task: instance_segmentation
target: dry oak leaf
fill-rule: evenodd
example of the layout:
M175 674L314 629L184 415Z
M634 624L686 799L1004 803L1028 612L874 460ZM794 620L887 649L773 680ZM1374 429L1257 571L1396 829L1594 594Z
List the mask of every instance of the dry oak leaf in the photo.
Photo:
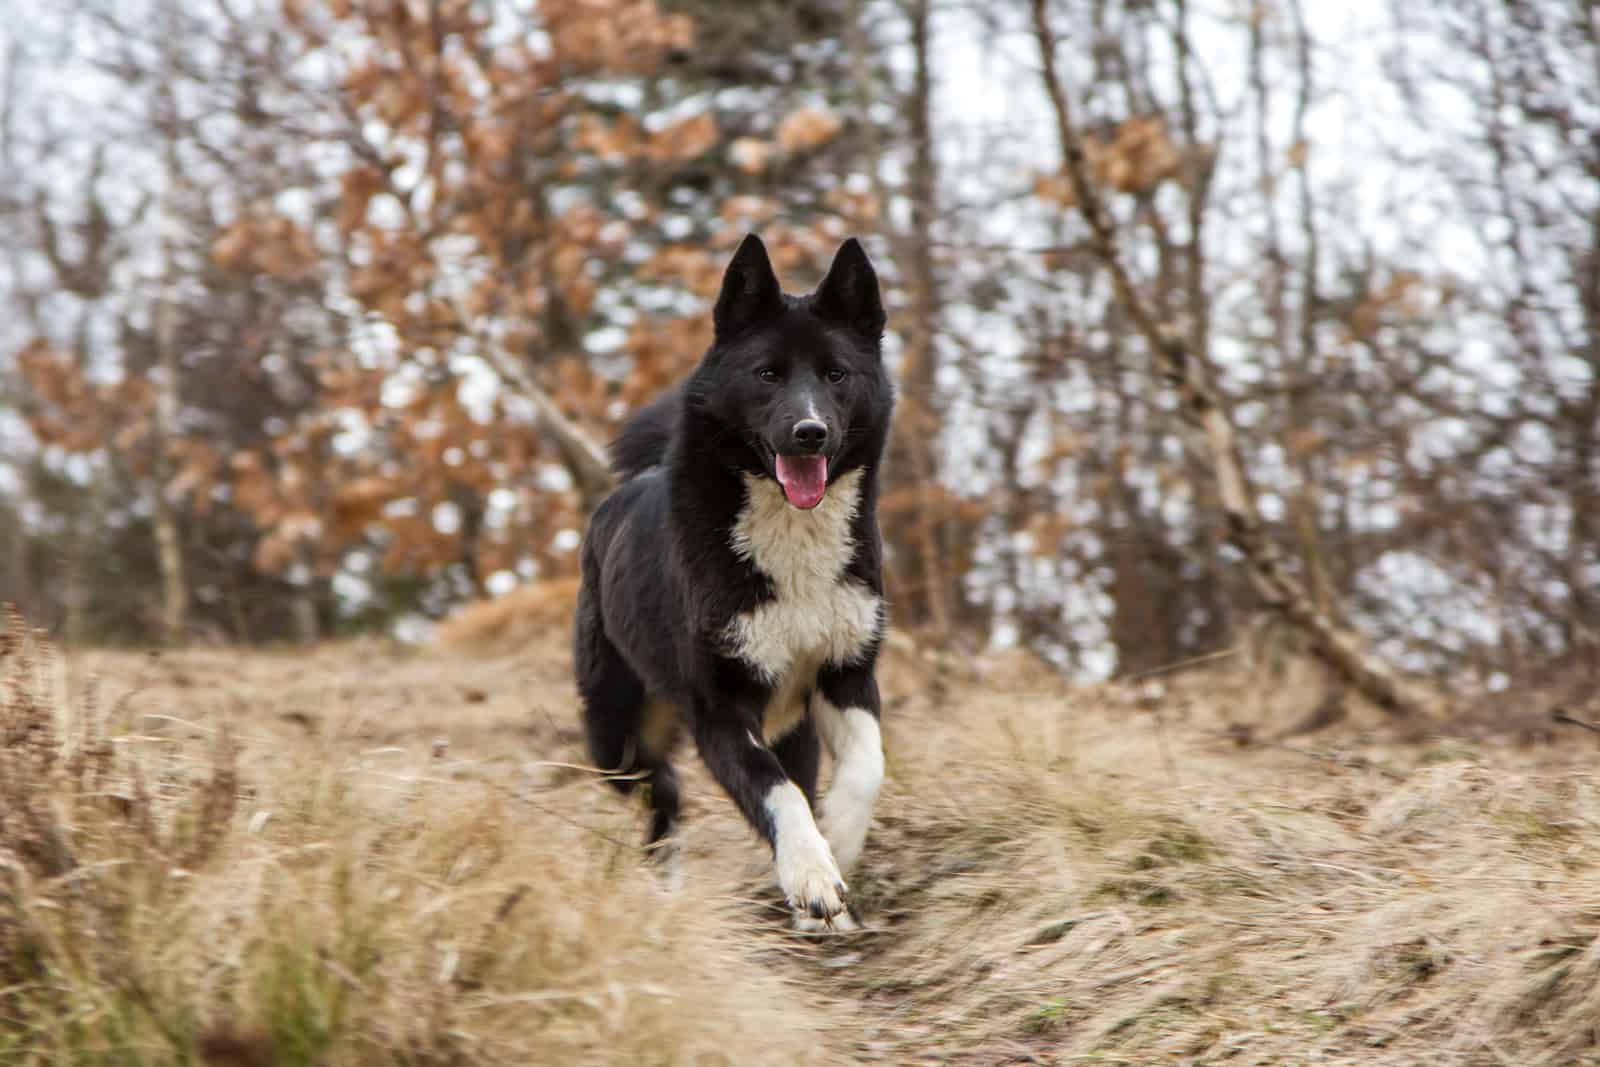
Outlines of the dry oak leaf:
M1102 149L1097 165L1101 180L1122 192L1134 193L1149 190L1163 181L1176 176L1181 164L1181 157L1169 138L1164 122L1156 117L1135 117L1125 121L1119 126L1116 137L1108 148Z
M638 122L630 115L623 115L611 124L595 114L583 114L578 120L573 142L580 151L591 153L611 162L621 162L635 154L642 143L642 134Z
M1063 207L1071 207L1076 203L1076 197L1069 178L1063 173L1042 173L1035 176L1033 190L1035 196Z
M377 167L361 166L345 173L341 178L341 196L336 222L341 232L347 235L366 221L369 203L374 196L383 189L385 182L384 175Z
M398 486L390 479L379 476L365 476L344 483L336 489L333 502L334 522L340 528L346 530L358 530L362 527L381 518L385 505L400 494Z
M718 143L719 133L715 120L710 113L702 113L669 126L652 135L648 152L650 159L660 162L685 162L704 154Z
M729 147L729 156L734 165L745 174L756 175L765 171L775 151L775 145L771 142L749 137L742 137L733 141Z
M730 198L721 205L719 213L722 219L729 222L743 222L747 225L766 223L776 218L779 212L779 206L775 200L752 195L739 195ZM742 232L735 239L742 239Z
M833 140L842 128L842 122L833 114L817 108L802 108L785 117L778 127L777 140L786 151L794 152L817 148Z

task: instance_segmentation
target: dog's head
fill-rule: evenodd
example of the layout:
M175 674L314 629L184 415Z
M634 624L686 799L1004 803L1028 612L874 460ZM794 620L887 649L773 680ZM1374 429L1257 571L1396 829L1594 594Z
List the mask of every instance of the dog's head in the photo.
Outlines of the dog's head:
M689 382L689 410L716 423L715 443L720 457L747 472L777 480L791 506L810 510L822 501L831 482L848 470L876 464L884 447L893 395L880 353L885 318L877 276L861 245L853 238L842 244L817 291L797 298L783 293L761 240L747 235L727 268L715 308L713 345Z

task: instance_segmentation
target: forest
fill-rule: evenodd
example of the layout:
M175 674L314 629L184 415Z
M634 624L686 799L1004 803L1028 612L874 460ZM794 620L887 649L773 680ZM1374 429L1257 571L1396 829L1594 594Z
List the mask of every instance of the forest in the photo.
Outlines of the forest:
M0 280L0 598L70 643L271 642L377 632L418 640L460 604L574 572L585 514L609 483L596 457L624 418L699 359L720 270L745 232L761 233L791 288L813 285L842 236L860 234L885 277L899 404L883 511L894 625L952 650L1024 647L1077 679L1131 674L1233 648L1279 619L1341 640L1386 669L1459 691L1586 675L1600 628L1600 47L1592 4L1448 0L1321 10L1297 0L1242 2L820 0L712 5L689 0L198 0L177 4L73 0L10 22L0 85L0 210L8 236Z

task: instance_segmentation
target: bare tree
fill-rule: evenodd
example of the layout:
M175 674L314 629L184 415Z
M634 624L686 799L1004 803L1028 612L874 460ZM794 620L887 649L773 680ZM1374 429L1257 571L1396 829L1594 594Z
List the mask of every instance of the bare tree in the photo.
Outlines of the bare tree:
M180 42L180 24L172 8L164 18L162 60L165 69L153 98L152 126L160 135L163 191L156 208L160 247L160 275L153 301L154 331L159 373L152 431L155 455L151 493L162 590L162 634L167 643L180 644L187 634L189 595L177 509L168 488L176 477L179 464L174 445L179 432L181 359L178 349L178 270L171 237L181 223L175 208L175 187L185 180L177 152L182 120L172 84L177 75L174 51Z
M1072 106L1056 68L1056 39L1050 24L1047 0L1032 0L1032 15L1045 88L1055 113L1066 173L1078 211L1088 227L1095 254L1110 276L1118 302L1158 363L1161 375L1178 393L1178 413L1208 461L1227 524L1228 540L1243 556L1252 585L1266 603L1308 634L1314 652L1378 706L1402 715L1434 711L1434 701L1364 647L1357 636L1319 608L1287 564L1278 545L1268 534L1244 460L1236 428L1222 397L1213 386L1208 352L1197 344L1204 319L1191 308L1187 330L1160 319L1131 276L1119 239L1117 224L1089 170L1083 138L1074 122ZM1202 194L1191 192L1189 247L1192 251L1190 293L1203 291L1200 233ZM1182 63L1190 50L1179 18L1177 52Z

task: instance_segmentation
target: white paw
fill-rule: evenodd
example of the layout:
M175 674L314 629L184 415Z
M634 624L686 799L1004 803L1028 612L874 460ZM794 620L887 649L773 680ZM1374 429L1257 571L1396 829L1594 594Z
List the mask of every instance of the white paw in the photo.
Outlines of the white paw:
M798 932L808 934L837 933L857 932L862 928L847 908L829 919L819 919L798 911L793 914L793 928Z
M778 880L789 904L797 914L820 920L830 920L846 912L847 888L837 867L819 836L818 841L824 849L820 854L801 861L780 862L778 868Z
M847 890L838 866L826 841L818 830L803 794L791 783L784 783L771 791L765 804L772 820L776 879L789 904L798 913L817 919L831 919L845 911Z
M675 842L660 842L655 847L658 851L652 856L654 872L657 887L663 894L672 895L681 891L685 882L686 867L681 847Z

